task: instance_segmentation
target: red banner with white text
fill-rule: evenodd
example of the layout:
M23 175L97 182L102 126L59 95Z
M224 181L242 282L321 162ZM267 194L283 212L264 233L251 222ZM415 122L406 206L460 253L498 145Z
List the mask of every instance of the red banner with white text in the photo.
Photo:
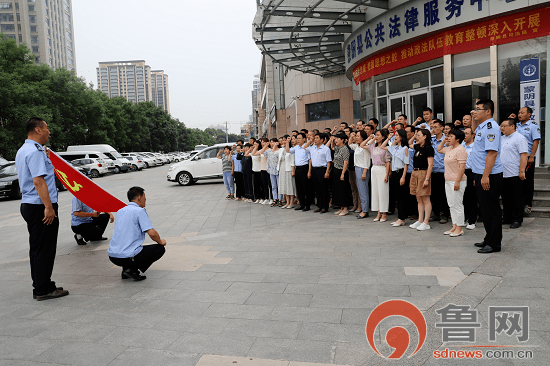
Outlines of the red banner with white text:
M495 18L490 20L473 23L450 30L439 32L410 43L375 55L362 62L353 69L353 77L356 84L373 76L438 58L448 54L457 54L487 48L491 46L510 43L550 35L550 6L512 14Z
M59 156L50 150L50 159L54 167L56 175L63 185L78 199L92 209L99 212L116 212L120 209L126 206L126 204L106 191L76 169Z

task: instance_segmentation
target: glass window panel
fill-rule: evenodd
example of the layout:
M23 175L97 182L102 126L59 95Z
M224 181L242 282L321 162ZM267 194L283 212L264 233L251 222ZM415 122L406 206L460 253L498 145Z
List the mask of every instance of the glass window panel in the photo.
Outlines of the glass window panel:
M10 2L0 2L0 9L12 9L12 3Z
M379 128L380 128L386 124L387 124L388 117L387 104L387 100L384 96L384 98L379 98L378 101Z
M380 83L379 81L377 85L378 89L378 96L381 96L386 95L386 81L381 81Z
M437 117L438 112L439 113L443 114L444 112L444 88L445 87L441 86L439 87L431 88L432 96L432 105L433 103L432 109L435 117ZM453 122L451 121L444 121L447 122Z
M35 15L29 15L29 22L32 23L37 23L37 16Z
M439 67L431 70L431 85L436 85L445 83L444 82L444 80L443 67Z
M490 48L460 54L453 55L452 60L452 73L453 81L458 81L490 76Z
M0 14L0 21L5 22L12 22L14 21L14 17L12 13L2 13L4 14Z
M427 87L429 86L429 81L428 70L399 77L389 80L389 94L413 90L418 88Z
M1 24L0 27L0 31L3 32L14 32L15 30L15 25L13 24Z
M307 122L321 121L325 120L340 119L340 100L331 100L333 101L320 102L318 103L306 104L306 112ZM162 94L162 90L157 93L161 96Z

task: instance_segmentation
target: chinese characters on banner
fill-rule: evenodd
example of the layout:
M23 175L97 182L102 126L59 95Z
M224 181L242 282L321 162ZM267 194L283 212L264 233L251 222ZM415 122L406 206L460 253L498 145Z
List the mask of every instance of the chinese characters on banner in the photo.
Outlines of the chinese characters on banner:
M520 107L530 107L533 111L531 116L531 120L539 124L539 111L540 105L539 98L540 94L539 69L539 58L533 58L529 59L520 60Z
M492 45L497 45L550 35L550 6L495 18L491 20L473 23L450 30L439 32L406 45L389 50L368 58L353 69L353 77L356 84L373 76L438 58L442 57L447 54L457 54L490 47ZM382 29L378 29L374 37L366 35L364 41L367 45L380 40L385 36Z

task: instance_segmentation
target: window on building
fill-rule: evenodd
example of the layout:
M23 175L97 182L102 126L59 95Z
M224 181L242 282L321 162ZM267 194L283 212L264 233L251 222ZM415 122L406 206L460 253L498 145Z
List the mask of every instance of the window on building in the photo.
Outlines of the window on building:
M66 36L67 40L72 40L72 34L70 32L66 31Z
M331 101L320 102L318 103L306 104L306 112L307 122L323 121L325 120L340 119L340 100L333 100Z
M37 27L38 26L33 25L35 26L30 26L30 31L34 33L37 33L38 32Z
M12 13L4 13L0 14L0 21L3 22L12 22L14 21L14 17Z
M36 62L37 64L40 63L40 56L36 56L35 60L35 64Z
M423 71L395 78L389 80L389 92L390 94L413 90L418 88L427 87L429 86L429 82L428 70Z
M53 63L52 62L52 58L49 58L49 64L51 67Z
M35 15L29 15L29 22L32 24L37 23L37 16Z
M28 5L28 10L33 12L36 11L36 6L34 5Z
M48 5L48 1L46 0L44 0L44 5L47 9Z
M15 40L16 38L17 37L13 34L7 34L5 35L7 38L11 38Z
M455 55L452 56L452 81L459 81L473 79L483 77L490 76L490 51L489 47L484 49Z
M23 39L21 34L18 35L20 45L22 42L23 44Z
M22 27L21 24L18 24L17 27L18 27L18 31L21 32L22 31Z
M35 44L39 43L39 37L35 35L31 35L31 43Z
M15 25L13 24L1 24L0 27L0 31L3 32L15 32Z
M12 3L10 2L0 2L0 9L12 9Z
M39 52L39 46L32 46L32 52L37 53Z

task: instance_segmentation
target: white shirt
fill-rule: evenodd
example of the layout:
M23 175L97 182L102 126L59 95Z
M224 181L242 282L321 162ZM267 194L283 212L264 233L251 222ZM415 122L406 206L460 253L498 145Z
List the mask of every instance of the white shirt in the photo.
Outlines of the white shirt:
M359 144L351 144L350 147L351 148L355 151L354 156L354 163L355 167L366 168L366 169L370 168L370 160L371 158L369 149L365 149L361 148Z
M528 153L528 141L523 135L516 131L508 136L502 134L501 141L501 159L503 167L503 177L507 178L519 176L519 172L521 156L520 153Z

